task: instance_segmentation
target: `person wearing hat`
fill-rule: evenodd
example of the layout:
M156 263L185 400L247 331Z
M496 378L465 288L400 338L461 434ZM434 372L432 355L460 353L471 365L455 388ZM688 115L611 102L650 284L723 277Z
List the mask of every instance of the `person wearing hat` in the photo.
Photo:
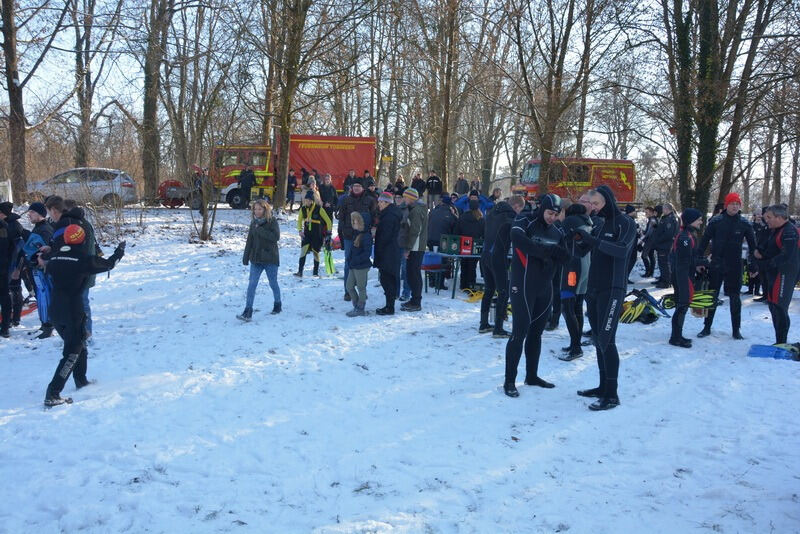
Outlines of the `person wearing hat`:
M517 370L524 346L526 363L525 385L553 389L553 385L538 376L538 367L541 349L541 337L550 315L553 296L551 282L557 268L568 260L570 255L565 246L563 232L553 224L559 216L562 206L560 196L548 194L542 198L540 208L534 212L521 213L515 220L510 231L512 250L510 293L512 312L512 331L507 343L505 353L505 370L504 393L510 397L518 397L519 393L515 385Z
M338 233L345 253L344 280L345 289L344 298L345 301L350 301L351 297L346 288L346 282L350 267L347 259L350 255L349 250L352 246L355 233L352 227L351 218L351 214L355 212L361 213L365 212L369 213L371 221L375 221L377 217L377 203L374 197L365 193L363 186L359 178L356 178L352 183L349 193L341 198L337 215L338 221Z
M693 279L697 266L697 231L702 224L702 214L699 210L692 208L686 208L681 215L682 229L675 241L670 256L672 274L673 278L672 282L675 292L675 311L672 318L672 329L669 344L684 348L691 348L692 344L691 340L683 337L683 328L685 317L694 293Z
M679 231L679 225L672 204L666 203L662 205L662 213L653 239L660 275L654 287L662 289L669 288L671 283L671 279L670 268L668 258L673 242Z
M500 201L485 217L484 242L480 260L481 270L484 280L484 292L481 302L479 327L478 332L482 334L491 332L494 338L507 338L511 335L502 327L507 313L508 295L508 276L509 264L508 255L510 248L510 231L515 219L525 206L525 199L519 195L514 195L507 201ZM489 324L489 314L496 291L497 297L495 311L495 325Z
M299 260L298 270L294 275L302 279L307 254L311 249L314 259L313 276L319 276L319 256L325 237L331 232L332 224L327 212L320 205L316 200L314 191L308 190L304 196L297 220L297 227L301 240L301 252Z
M798 232L796 227L789 219L787 207L779 204L768 207L765 212L764 219L771 231L769 238L766 244L755 252L755 257L762 261L764 273L768 286L767 296L775 332L776 344L786 344L790 325L790 317L788 311L793 295L794 288L800 269L800 253L798 249Z
M72 401L59 396L67 380L72 373L77 389L91 384L86 376L87 366L87 351L85 343L85 315L82 298L82 294L90 276L111 270L124 255L125 245L124 241L119 244L112 255L107 259L87 254L86 249L83 245L86 238L84 228L77 224L71 224L64 229L63 240L64 245L55 250L47 262L39 256L38 261L52 279L53 289L51 308L50 313L57 332L64 342L62 356L51 381L47 388L44 404L50 406Z
M399 208L395 205L393 195L388 192L383 192L378 199L379 218L374 239L374 259L373 266L377 268L379 273L379 282L384 291L385 299L385 306L376 310L377 315L393 315L395 311L394 305L398 294L400 282L401 249L398 240L402 218L402 214Z
M580 396L600 399L589 405L589 409L596 411L612 409L620 404L618 393L619 356L616 344L616 331L627 287L627 272L628 260L636 235L635 227L630 219L618 213L615 196L608 186L602 185L590 194L590 201L597 218L592 220L598 224L590 231L583 228L576 229L574 238L587 244L591 249L591 256L586 296L588 316L597 357L599 376L599 387L577 391Z
M424 202L420 199L419 194L415 188L411 187L404 191L404 199L409 210L409 228L406 242L403 247L406 260L406 270L411 290L411 299L401 305L401 311L415 312L421 310L422 285L421 265L425 250L428 231L428 211Z
M741 199L737 193L732 192L725 196L724 211L709 220L698 249L702 255L710 245L711 258L709 268L709 289L714 290L715 301L718 297L721 288L730 299L731 331L734 339L743 339L741 332L741 308L742 262L743 240L748 244L748 265L755 266L754 253L756 249L755 235L752 226L740 213ZM716 308L710 308L704 322L704 327L697 335L701 338L710 335ZM751 271L756 269L752 266Z
M37 311L41 324L40 328L42 332L38 337L43 339L51 336L53 330L48 314L52 285L50 280L38 265L37 257L40 253L40 248L51 243L54 231L47 219L47 211L45 205L40 202L32 202L28 208L27 217L33 227L26 239L23 249L23 265L21 274L27 272L32 280L37 303Z

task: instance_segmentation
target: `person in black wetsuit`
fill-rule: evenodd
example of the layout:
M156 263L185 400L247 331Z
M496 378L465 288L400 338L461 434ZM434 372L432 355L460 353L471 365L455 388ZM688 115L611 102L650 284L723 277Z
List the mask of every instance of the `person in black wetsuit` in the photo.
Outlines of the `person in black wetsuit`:
M598 223L591 233L581 228L577 229L574 237L592 247L587 296L587 306L593 341L596 350L600 382L597 388L577 391L579 396L596 397L600 399L588 406L592 411L613 409L620 404L617 388L619 357L615 341L616 331L626 290L627 272L630 251L636 236L635 226L630 218L620 214L612 190L603 184L592 194L591 201L602 223L597 218L593 221Z
M709 288L714 290L717 299L721 287L729 298L730 302L732 337L738 340L743 339L740 331L741 319L742 251L743 240L747 241L749 252L749 264L754 266L755 260L753 256L756 247L754 231L749 222L740 215L741 201L739 195L733 192L725 196L724 211L710 220L698 248L700 255L704 254L709 244L711 245L711 258L709 270ZM703 329L698 334L699 339L710 335L716 308L711 308L705 320Z
M512 333L507 343L504 393L511 397L519 397L515 383L518 366L524 345L526 361L526 385L550 388L555 386L538 376L538 366L541 348L541 337L550 314L552 301L552 279L555 269L569 259L570 255L564 245L564 236L562 231L553 225L561 210L561 199L557 195L547 194L541 200L540 206L536 211L523 213L516 218L511 229L512 254L511 267L510 295L512 310Z
M665 203L662 207L662 215L654 231L653 244L656 252L660 276L654 287L663 289L670 287L672 276L671 278L670 269L668 258L675 236L678 234L679 228L678 220L674 213L673 206L669 203Z
M762 261L767 281L767 296L776 338L776 344L786 343L790 324L788 309L791 302L795 283L800 269L800 258L798 248L798 231L789 219L787 209L783 204L768 207L765 213L764 220L771 230L769 239L764 247L756 252L756 258Z
M492 210L488 212L485 218L484 245L480 259L481 269L484 280L484 293L481 301L479 333L493 332L493 337L500 338L507 338L510 334L502 328L506 314L508 299L508 253L510 246L510 230L515 218L525 208L525 201L522 196L514 195L506 202L498 202ZM491 325L488 321L491 304L496 291L497 295L495 314L495 324Z
M566 237L566 245L571 257L562 270L561 283L559 288L561 295L561 309L570 337L570 345L561 349L568 354L558 358L567 362L582 356L581 337L583 310L582 306L584 293L580 292L581 279L585 277L584 269L588 268L589 263L584 259L590 251L584 243L573 238L578 227L583 227L591 232L592 223L585 205L580 203L574 203L566 211L566 217L562 224Z
M692 344L691 340L684 338L682 334L685 317L694 293L693 279L697 264L696 258L697 242L697 230L702 224L702 215L700 211L692 208L686 208L681 215L682 229L676 238L670 256L672 278L672 284L675 291L675 311L672 318L672 329L669 344L685 348L691 348Z
M92 274L97 274L111 270L124 255L125 241L120 244L108 259L88 254L83 244L86 238L86 234L83 228L77 224L69 224L63 234L63 245L55 249L47 262L40 256L38 260L53 281L52 303L50 312L53 324L64 342L62 356L46 392L45 405L52 406L70 401L59 396L71 373L78 389L90 384L86 377L87 365L87 351L85 343L85 326L86 316L83 305L82 294Z

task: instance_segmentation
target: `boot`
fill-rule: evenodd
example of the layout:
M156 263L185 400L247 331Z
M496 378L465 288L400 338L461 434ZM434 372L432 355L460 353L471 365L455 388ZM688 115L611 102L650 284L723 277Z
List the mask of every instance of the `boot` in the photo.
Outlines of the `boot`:
M345 292L344 295L344 301L349 302L351 301L351 297L348 292Z
M488 322L481 321L480 325L479 326L479 330L478 330L480 334L492 332L494 328L492 324L488 324Z
M394 315L395 312L394 307L394 299L387 297L386 300L386 305L382 308L377 309L376 312L379 315Z
M319 276L319 262L318 260L314 260L313 267L313 276Z
M245 308L243 312L235 317L240 320L245 322L249 322L251 320L252 316L252 308Z
M494 328L492 331L492 338L507 338L511 337L511 334L507 331L501 328L501 329Z
M681 337L671 337L669 340L669 344L675 346L683 348L692 348L692 341Z
M303 272L306 259L305 256L304 256L299 259L299 264L297 273L294 273L295 276L301 278L303 277Z
M582 349L579 346L575 348L571 348L567 347L568 350L566 355L559 356L559 359L563 361L571 361L580 357L583 355Z
M698 338L703 338L709 336L711 333L710 326L704 326L704 327L697 335Z
M619 397L605 397L589 405L589 409L593 411L598 411L609 410L615 408L620 405Z
M7 325L3 325L5 326L0 327L0 337L6 338L10 338L9 328Z
M274 315L281 313L282 309L282 305L280 301L276 302L275 301L271 314Z
M516 384L504 384L504 391L505 395L506 395L513 398L519 397L519 393L515 385Z
M43 323L41 327L42 333L35 338L40 339L45 339L51 337L53 334L53 328L52 324L48 323Z
M528 378L526 377L525 382L524 380L525 385L532 386L536 386L548 389L556 387L555 385L537 376L538 377Z

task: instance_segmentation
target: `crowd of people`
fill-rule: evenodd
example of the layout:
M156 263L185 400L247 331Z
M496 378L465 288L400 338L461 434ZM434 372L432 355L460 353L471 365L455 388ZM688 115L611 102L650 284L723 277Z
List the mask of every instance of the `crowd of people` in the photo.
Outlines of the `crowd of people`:
M561 359L567 361L582 357L584 346L593 345L597 355L599 386L578 391L578 395L598 399L588 406L593 410L607 410L620 405L618 393L619 354L616 345L616 332L630 284L630 275L641 254L644 280L659 276L653 281L655 288L673 288L674 311L669 345L689 349L693 342L682 335L685 317L692 304L696 284L701 281L713 295L714 306L708 307L699 339L710 335L720 291L729 299L732 339L741 340L741 286L746 272L750 292L768 302L777 344L786 343L790 321L788 309L800 269L797 229L784 205L767 206L751 224L741 214L741 198L730 192L709 220L701 240L696 235L703 222L703 212L689 207L679 215L670 203L644 207L645 223L640 227L634 205L619 207L611 189L604 185L585 192L574 202L549 193L537 199L512 196L502 201L499 189L487 197L481 194L479 182L470 183L460 173L452 195L442 190L442 182L433 170L425 181L418 172L407 187L402 176L379 193L369 172L358 178L352 170L340 197L325 193L309 180L298 223L303 249L297 275L301 277L305 254L310 246L316 254L335 229L345 253L343 299L353 304L348 316L366 315L366 282L370 268L376 267L386 302L375 313L393 316L397 299L403 312L416 312L422 310L422 263L426 250L435 251L443 234L455 234L485 240L480 258L462 258L461 289L475 289L479 264L483 282L478 332L507 340L504 391L510 398L519 396L516 381L518 364L525 353L525 385L547 388L555 387L537 373L543 332L555 329L563 316L571 340ZM254 205L254 218L248 238L248 246L261 220ZM504 330L510 300L511 332ZM249 319L253 307L248 289L248 306L244 314ZM245 252L245 264L255 254L249 245ZM268 246L277 251L277 230ZM323 185L330 185L330 175L322 175ZM584 316L588 319L589 331L583 332ZM280 293L273 287L278 311Z
M478 265L483 282L478 332L506 340L505 395L519 397L516 381L519 362L525 354L525 385L550 388L555 386L538 374L543 333L555 329L563 316L570 340L561 359L567 361L582 357L584 346L595 346L599 380L597 387L578 391L579 396L597 398L588 408L605 411L620 405L618 390L619 358L615 335L628 293L631 273L641 254L644 280L651 279L657 288L674 288L670 345L689 349L693 342L682 334L686 315L693 303L697 283L714 295L697 338L710 336L720 293L729 299L732 339L741 340L741 288L746 277L749 292L759 301L766 301L771 312L776 344L786 343L790 324L788 309L800 271L797 228L784 204L767 206L750 222L742 215L740 195L730 192L709 220L701 239L696 236L703 223L703 212L687 207L679 216L671 204L644 207L644 225L638 225L635 206L619 207L611 189L604 185L587 191L573 202L550 193L534 199L516 195L503 199L498 189L484 197L479 182L469 183L461 173L451 196L433 171L425 181L418 172L408 187L400 176L380 193L369 171L359 178L352 170L342 195L338 195L328 174L308 176L297 185L293 170L287 179L303 191L296 225L302 247L296 276L302 278L308 251L314 257L313 275L320 276L320 251L331 244L334 229L345 255L343 278L344 300L352 304L347 317L365 316L369 270L376 268L385 301L375 314L395 315L397 300L404 313L422 310L424 253L437 250L442 234L455 234L484 240L480 258L462 258L460 289L476 290ZM48 338L54 330L65 340L62 358L46 393L47 406L66 402L59 394L71 373L78 388L90 384L86 376L86 346L93 332L88 294L96 274L112 269L124 254L124 241L106 260L82 209L73 202L55 196L29 205L26 214L32 229L24 229L9 203L0 203L0 267L7 276L0 277L1 336L8 338L10 326L18 325L23 307L22 284L35 296L41 325L39 338ZM283 312L278 280L280 227L268 200L260 199L251 202L252 215L242 259L250 271L244 311L236 318L251 321L259 278L265 272L273 295L272 315ZM292 189L286 203L293 208L294 193ZM504 329L510 311L511 319L511 332ZM443 286L442 276L430 282ZM588 318L589 330L584 332L584 317Z
M92 383L87 377L87 344L92 335L92 324L89 291L94 286L96 274L111 270L124 255L125 242L120 243L109 258L103 258L93 227L86 218L84 210L74 201L51 195L42 202L32 202L25 211L32 229L24 228L10 201L0 203L0 274L0 315L0 336L10 338L10 327L19 326L25 302L22 293L22 284L26 286L29 296L34 295L40 324L38 339L50 338L55 330L63 341L62 357L46 390L44 404L52 407L72 400L59 396L71 374L78 390Z

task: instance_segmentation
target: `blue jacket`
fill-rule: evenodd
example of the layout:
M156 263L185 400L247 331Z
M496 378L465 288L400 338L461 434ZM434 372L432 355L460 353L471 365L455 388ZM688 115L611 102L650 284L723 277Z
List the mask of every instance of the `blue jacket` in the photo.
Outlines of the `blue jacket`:
M350 269L368 269L372 267L371 257L373 241L371 233L371 215L367 212L360 212L364 222L365 231L355 233L353 237L354 242L347 259ZM360 235L360 246L355 245L355 238Z

